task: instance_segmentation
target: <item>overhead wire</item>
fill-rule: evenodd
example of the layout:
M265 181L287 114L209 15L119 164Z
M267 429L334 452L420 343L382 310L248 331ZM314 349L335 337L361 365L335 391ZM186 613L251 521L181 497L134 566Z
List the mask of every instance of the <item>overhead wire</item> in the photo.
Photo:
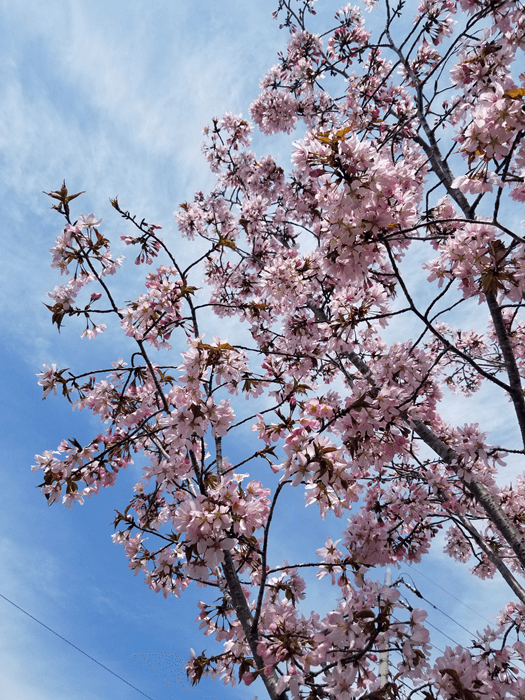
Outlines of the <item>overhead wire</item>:
M399 580L413 593L418 597L428 603L428 604L466 632L474 637L476 637L474 633L444 611L425 597L419 590L415 585L408 584L405 580L401 579Z
M91 656L28 612L1 593L0 597L52 633L66 643L139 693L150 700L154 699L123 678L93 657ZM414 595L423 600L433 608L442 614L469 634L475 637L476 635L429 600L418 590L414 583L413 587L401 578L395 583L403 583ZM488 619L421 572L414 569L415 571L435 585L465 607L486 621L490 623ZM455 644L459 643L427 620L427 624ZM434 644L430 644L438 651L444 652Z
M398 580L394 582L393 587L402 583L407 589L434 609L470 635L472 640L475 640L478 635L467 628L456 619L452 617L422 594L413 581L412 577L407 572L403 572ZM455 600L490 624L494 624L489 620L455 596L417 569L411 569L411 571L416 571ZM459 646L461 644L438 627L427 620L426 625L431 627L444 637ZM514 665L519 667L521 671L525 672L525 668L514 659ZM441 653L445 653L431 641L430 646ZM409 576L412 580L413 585L408 584L402 576Z
M61 635L35 617L18 605L1 593L0 592L0 597L22 612L36 622L68 644L82 654L103 668L117 678L138 692L149 700L154 700L151 697L123 678L96 659L91 656Z
M455 600L475 614L482 619L490 624L493 624L493 622L473 608L467 604L462 600L443 587L434 580L426 575L421 571L415 567L411 567L411 573L414 572L423 577L447 594Z
M480 634L478 632L474 633L444 611L421 594L415 583L413 593L426 602L437 611L446 617L452 622L461 628L469 634L473 640ZM411 572L415 571L425 578L462 605L492 626L494 624L494 620L491 621L448 591L417 569L411 567ZM400 581L411 591L410 585L400 577ZM519 663L515 662L515 665L519 666L525 673L525 667L521 667ZM405 575L412 577L406 572L402 572L402 576ZM442 634L446 636L441 630L437 630ZM518 635L514 629L517 639Z

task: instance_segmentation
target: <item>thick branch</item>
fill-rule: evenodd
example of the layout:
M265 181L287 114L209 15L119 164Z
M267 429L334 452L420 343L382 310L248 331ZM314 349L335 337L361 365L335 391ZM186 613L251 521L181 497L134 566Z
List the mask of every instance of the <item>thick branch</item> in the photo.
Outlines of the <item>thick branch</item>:
M525 590L516 579L502 560L490 547L485 541L482 536L464 516L456 514L456 518L472 537L483 552L498 570L506 582L523 604L525 604Z
M412 138L424 151L431 164L433 170L451 197L460 207L467 218L474 218L474 209L460 190L452 188L453 176L447 161L442 155L435 137L434 129L428 123L423 106L423 90L421 82L407 59L396 45L387 30L387 36L392 50L397 54L413 84L415 92L415 101L418 119L428 140L428 144L419 134L414 134Z
M466 490L470 492L485 511L491 521L503 536L516 555L521 565L525 570L525 541L518 529L504 511L487 487L470 474L467 479L459 475L460 465L460 459L455 451L434 434L422 421L417 420L411 421L406 416L405 421L413 426L416 433L445 463L449 465L456 474Z
M257 640L256 635L252 632L253 620L236 571L234 566L232 557L230 552L224 552L223 572L227 583L236 615L242 626L246 640L249 646L258 671L261 671L260 676L266 687L268 693L271 700L287 700L287 693L277 694L276 689L277 676L273 671L269 676L264 673L265 663L257 651Z
M237 619L241 624L247 642L258 670L271 700L287 700L287 693L277 694L276 689L277 677L274 671L269 675L264 674L265 665L264 661L257 651L257 632L254 628L254 621L236 571L231 553L225 550L224 555L223 571ZM222 475L223 471L221 438L216 436L216 458L218 475Z
M525 447L525 402L521 380L514 352L511 345L506 325L499 305L495 294L491 292L486 292L486 298L489 308L501 351L503 356L511 389L509 393L513 402L521 433L522 441Z
M465 489L471 493L514 552L523 569L525 570L525 541L520 532L485 485L478 481L475 476L469 475L468 480L459 475L460 465L459 457L452 447L448 446L421 421L412 419L406 414L401 414L405 422L414 429L417 434L457 475ZM355 353L348 353L348 357L353 364L368 381L376 392L378 387L368 365ZM500 558L494 552L494 557Z
M258 624L261 612L263 599L267 576L270 573L267 569L267 562L268 540L270 528L276 504L281 491L287 482L280 482L277 488L273 498L264 533L261 561L261 580L259 586L259 592L252 625L252 631L255 632Z

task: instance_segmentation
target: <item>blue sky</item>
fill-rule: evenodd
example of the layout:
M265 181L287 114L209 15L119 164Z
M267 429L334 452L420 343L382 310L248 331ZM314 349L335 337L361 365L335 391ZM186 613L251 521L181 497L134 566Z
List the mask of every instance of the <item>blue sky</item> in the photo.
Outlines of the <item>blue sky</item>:
M87 190L77 213L94 211L108 223L107 231L117 237L126 230L108 203L118 193L121 203L150 220L164 225L167 235L177 235L173 214L179 203L213 184L201 151L202 127L226 111L246 112L264 72L274 59L281 38L271 14L272 3L255 1L97 2L56 1L0 2L0 50L3 76L0 91L0 208L2 220L1 291L2 338L0 350L4 367L0 461L6 505L0 513L0 592L154 699L189 697L252 698L253 689L231 689L204 681L198 690L191 690L179 671L191 645L199 651L210 645L195 626L197 590L180 600L159 598L129 572L121 550L111 543L113 509L123 502L136 478L130 476L119 492L106 493L74 511L48 507L29 468L36 453L55 447L65 434L87 440L97 427L87 414L74 413L58 396L43 402L35 376L44 361L93 368L108 352L108 343L81 343L77 329L70 326L59 337L43 304L47 290L61 282L50 266L49 249L63 224L42 192L57 189L64 178L72 191ZM130 698L143 697L0 598L0 697L10 700Z
M76 211L104 217L104 232L116 238L127 231L108 203L117 193L123 206L164 227L166 240L178 241L173 211L196 191L210 189L213 181L200 150L204 125L227 111L246 114L263 75L286 40L270 14L275 8L271 0L171 0L84 1L76 0L0 0L0 149L1 291L2 429L0 433L0 470L3 477L0 519L0 593L156 700L187 698L253 699L253 688L227 688L207 680L192 690L179 672L191 645L198 651L212 646L193 623L199 591L164 601L130 574L121 551L111 543L113 509L125 503L136 475L70 512L57 505L50 509L36 487L39 478L29 470L35 454L54 447L66 436L89 441L98 424L86 414L72 413L66 402L55 396L43 402L35 376L44 362L92 369L108 358L116 360L110 332L95 341L79 341L80 328L69 322L59 337L42 303L60 278L50 267L49 250L62 224L43 192L58 189L64 178L71 191L86 190ZM0 598L0 697L9 700L63 700L138 699L142 696ZM486 597L495 611L507 596L500 582L475 582L458 567L443 567L444 557L438 551L423 571L442 589L414 573L414 582L430 599L472 630L485 626L470 610L447 594L447 590L487 615ZM267 144L259 137L255 145L281 152L284 164L289 164L289 139L279 137ZM313 528L282 541L283 556L291 543L299 555ZM293 508L303 507L299 494L279 532L290 532L295 521ZM470 637L435 617L435 623L460 641ZM338 530L329 522L323 527L335 537Z

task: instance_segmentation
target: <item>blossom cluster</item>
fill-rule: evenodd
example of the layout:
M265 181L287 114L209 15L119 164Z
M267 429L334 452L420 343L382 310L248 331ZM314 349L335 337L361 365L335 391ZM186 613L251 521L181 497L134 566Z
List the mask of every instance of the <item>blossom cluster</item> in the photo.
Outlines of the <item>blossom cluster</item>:
M141 340L145 340L158 349L162 348L171 349L168 341L174 329L181 325L182 321L181 309L184 292L183 284L178 277L177 271L172 267L160 266L155 273L148 273L146 283L147 292L142 294L134 301L129 303L127 307L121 310L121 325L126 335Z
M137 461L141 471L129 504L116 514L114 542L122 545L131 569L154 591L179 596L193 582L213 592L214 602L200 601L198 623L223 646L220 654L193 653L186 670L194 683L207 673L228 683L262 681L272 699L400 697L399 678L426 700L521 697L524 691L516 666L525 648L509 634L523 631L524 602L508 606L497 625L480 633L472 647L448 648L434 659L423 610L409 608L396 588L374 581L374 567L419 563L444 530L444 552L484 579L502 573L519 597L523 595L513 576L523 569L525 478L503 487L499 474L506 452L473 417L450 424L441 413L449 389L469 397L484 386L499 391L514 412L525 441L524 240L505 204L507 195L522 203L525 172L523 89L514 69L516 56L524 47L525 10L517 0L421 0L407 41L396 36L407 28L395 13L388 13L384 32L376 43L357 7L346 5L336 15L336 27L322 34L307 31L305 17L314 0L305 0L297 13L291 0L279 1L290 33L287 49L263 79L249 113L263 134L301 130L294 142L291 168L251 150L252 123L230 112L207 128L204 154L217 182L213 191L183 203L175 216L181 233L198 248L197 263L184 270L153 227L114 206L140 233L122 237L127 245L138 246L137 265L165 255L166 262L147 274L144 292L121 308L113 299L105 278L119 268L93 214L71 222L67 188L51 194L68 223L52 250L53 266L72 278L50 293L53 322L60 326L64 316L84 316L88 338L105 328L92 319L102 311L115 321L136 351L110 369L78 373L46 364L38 379L45 397L58 390L104 422L105 430L84 446L70 439L36 457L35 471L43 473L42 490L49 502L80 503L115 483L120 471ZM274 553L274 529L291 489L303 490L306 505L328 523L342 522L340 539L312 536L314 560L289 564ZM252 341L214 336L209 343L199 327L208 310L246 325ZM326 596L326 612L306 611L311 588L302 568L314 570ZM378 674L377 657L388 650L391 660L388 684ZM89 282L101 286L84 307L76 299ZM197 269L204 271L209 298L190 280ZM486 302L490 316L481 320L477 309ZM459 12L468 13L468 29L463 30ZM103 292L110 308L97 308Z

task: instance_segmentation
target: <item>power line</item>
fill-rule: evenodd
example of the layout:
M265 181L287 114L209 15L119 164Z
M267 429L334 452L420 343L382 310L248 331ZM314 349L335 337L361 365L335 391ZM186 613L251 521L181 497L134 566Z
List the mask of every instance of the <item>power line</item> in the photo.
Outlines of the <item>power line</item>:
M2 594L0 592L0 597L7 601L16 608L48 630L65 642L97 664L145 697L149 700L154 700L150 697L123 678L97 660L69 641L22 608L18 605Z
M425 578L434 585L439 588L448 595L465 607L482 619L490 624L493 624L493 619L492 621L468 605L462 600L454 595L448 590L443 587L434 580L429 577L422 572L418 568L410 567L410 573L414 572L421 576Z
M429 600L414 586L401 579L401 583L407 587L413 593L420 598L426 602L432 607L446 617L455 624L474 637L477 636L458 621L442 610L436 605Z
M459 642L458 642L432 623L426 619L425 624L431 627L445 637L450 641L457 646L461 646ZM434 645L432 645L433 647L442 653L444 653L444 651Z
M401 576L396 583L401 583L409 590L419 598L423 600L434 609L449 619L453 623L471 635L471 639L474 640L479 636L478 632L474 633L439 607L433 603L420 592L412 579L413 586L409 584L404 580L403 575L409 576L406 572L402 572ZM462 604L468 609L476 614L481 618L492 624L488 619L472 608L428 577L417 569L410 569L416 571L451 597ZM457 645L459 645L459 643L428 620L427 619L426 624ZM523 671L525 670L519 666L519 662L514 659L514 665L519 667ZM442 653L444 652L433 644L430 645Z

